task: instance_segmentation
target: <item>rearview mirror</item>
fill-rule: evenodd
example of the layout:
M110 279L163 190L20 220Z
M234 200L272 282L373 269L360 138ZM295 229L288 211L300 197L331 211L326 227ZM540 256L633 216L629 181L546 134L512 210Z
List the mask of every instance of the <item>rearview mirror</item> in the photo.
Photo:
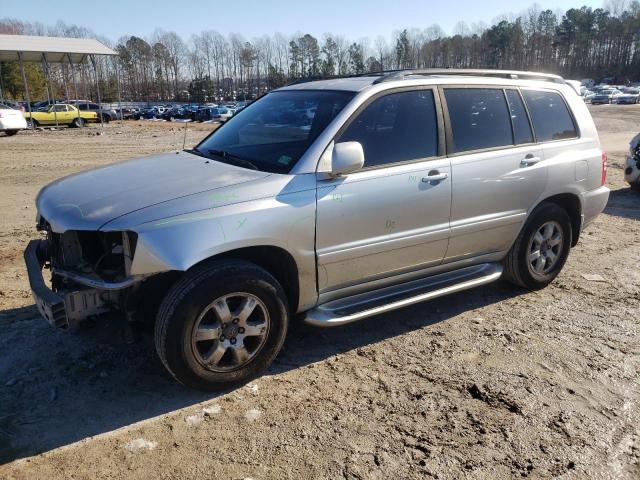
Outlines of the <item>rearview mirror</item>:
M362 168L364 164L364 154L362 146L359 142L351 141L334 144L331 162L331 175L334 176L344 175L358 170Z

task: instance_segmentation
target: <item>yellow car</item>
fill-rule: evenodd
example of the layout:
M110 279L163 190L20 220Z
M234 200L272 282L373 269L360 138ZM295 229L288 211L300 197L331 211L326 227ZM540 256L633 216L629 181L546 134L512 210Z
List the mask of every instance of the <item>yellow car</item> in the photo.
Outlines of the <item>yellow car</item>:
M67 125L75 127L82 127L88 122L97 122L98 118L96 112L80 111L74 106L67 104L55 104L50 107L48 111L35 111L30 114L27 110L24 115L28 123L32 123L34 127L42 125Z

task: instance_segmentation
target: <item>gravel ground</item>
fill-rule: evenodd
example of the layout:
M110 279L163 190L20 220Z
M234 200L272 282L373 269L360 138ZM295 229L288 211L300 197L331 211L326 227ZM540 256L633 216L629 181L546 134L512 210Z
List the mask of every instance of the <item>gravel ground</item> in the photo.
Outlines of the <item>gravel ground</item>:
M184 131L174 124L145 122L108 125L101 136L99 127L27 133L0 140L0 355L0 478L119 478L428 478L509 478L514 476L582 478L640 478L640 314L640 248L640 196L622 182L622 168L629 141L640 129L639 106L604 106L591 108L610 159L608 185L613 190L606 211L585 231L558 280L541 292L528 292L500 282L340 328L318 331L300 324L293 328L282 353L265 376L240 389L216 395L188 391L171 380L156 357L150 334L137 343L129 342L119 317L85 324L72 334L54 330L38 317L31 299L22 258L22 249L35 234L33 200L39 188L59 176L122 159L183 147ZM212 126L197 125L186 131L187 147L203 137Z

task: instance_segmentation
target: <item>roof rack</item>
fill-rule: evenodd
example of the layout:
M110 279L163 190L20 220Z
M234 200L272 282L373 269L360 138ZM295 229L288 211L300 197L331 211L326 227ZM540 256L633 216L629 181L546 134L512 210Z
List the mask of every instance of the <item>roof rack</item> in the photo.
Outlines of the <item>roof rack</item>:
M468 76L491 77L527 80L537 80L548 81L556 83L566 83L561 76L550 74L522 71L483 69L409 69L405 70L399 70L379 73L380 77L372 83L377 84L385 82L404 79L411 76Z
M285 86L288 86L306 83L315 81L326 80L330 80L350 78L373 77L385 75L390 72L385 71L383 72L370 72L358 74L332 75L319 76L315 76L305 77L294 80Z

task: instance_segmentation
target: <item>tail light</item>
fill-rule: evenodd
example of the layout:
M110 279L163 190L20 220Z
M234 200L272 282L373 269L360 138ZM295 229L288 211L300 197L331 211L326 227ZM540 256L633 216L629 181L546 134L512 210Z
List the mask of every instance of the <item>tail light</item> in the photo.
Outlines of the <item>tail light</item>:
M602 162L601 171L601 186L604 186L606 182L607 166L607 155L605 151L602 151L602 155L601 158Z

